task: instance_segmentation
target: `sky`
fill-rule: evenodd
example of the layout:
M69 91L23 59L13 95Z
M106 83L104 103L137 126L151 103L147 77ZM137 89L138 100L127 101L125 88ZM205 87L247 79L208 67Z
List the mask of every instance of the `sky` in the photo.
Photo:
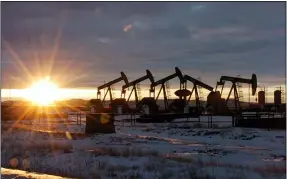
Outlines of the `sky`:
M86 88L92 89L106 82L119 77L121 71L125 72L130 81L145 75L145 70L149 69L153 74L156 81L175 72L173 67L178 66L183 73L195 78L200 77L202 81L214 87L222 75L233 76L239 75L243 78L250 78L254 72L257 76L259 85L266 86L277 86L285 84L285 74L286 62L285 51L286 29L285 2L1 2L1 17L2 35L1 58L2 88L11 88L15 89L24 88L35 80L49 75L61 88L78 89ZM170 82L174 89L178 87L178 79Z

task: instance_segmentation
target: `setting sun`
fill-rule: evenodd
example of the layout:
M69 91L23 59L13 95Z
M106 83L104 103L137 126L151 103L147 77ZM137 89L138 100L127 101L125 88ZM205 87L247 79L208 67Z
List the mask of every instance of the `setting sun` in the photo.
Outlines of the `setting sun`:
M57 85L53 82L51 81L49 77L46 77L46 78L36 82L30 87L25 90L25 94L24 97L32 102L37 104L40 105L49 105L53 103L54 101L58 99L58 89Z

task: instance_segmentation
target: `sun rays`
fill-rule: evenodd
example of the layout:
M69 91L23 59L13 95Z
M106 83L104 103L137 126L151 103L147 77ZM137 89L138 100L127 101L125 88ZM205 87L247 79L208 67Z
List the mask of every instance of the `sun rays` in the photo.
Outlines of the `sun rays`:
M78 65L77 62L76 56L82 56L78 49L86 47L77 45L66 53L67 49L62 49L61 46L64 23L67 14L64 14L64 17L61 17L54 37L43 39L48 41L43 42L43 40L39 39L42 36L36 36L30 37L30 41L25 45L30 48L26 48L18 52L17 45L7 39L3 39L3 45L10 56L11 61L16 65L17 69L21 74L19 79L17 72L9 74L9 89L11 84L17 86L23 87L26 89L19 89L19 98L24 98L30 101L30 103L24 106L20 106L19 112L14 116L16 119L9 128L9 131L18 128L29 130L35 130L35 128L40 127L42 122L48 122L48 130L52 130L51 127L53 123L51 119L56 119L57 122L61 121L65 124L70 123L66 118L66 113L60 110L63 106L72 111L81 111L77 108L64 103L60 105L56 105L55 101L60 100L62 92L61 86L65 86L90 74L93 71L85 70ZM71 75L70 70L76 66L76 70ZM57 114L50 114L49 108L51 108ZM66 133L67 138L71 139L70 133ZM51 32L45 32L41 35L51 34ZM26 121L31 121L30 125L26 125ZM61 69L58 71L54 69ZM71 60L70 56L73 56Z
M21 83L11 78L16 74L9 74L9 83L18 86L15 88L26 86L30 86L31 82L35 81L35 80L44 76L51 76L56 81L59 86L65 86L74 81L76 81L90 74L92 71L83 70L80 66L76 64L78 60L74 57L81 56L83 52L79 52L79 49L84 48L82 44L80 47L78 43L76 46L69 44L69 49L67 52L67 48L62 48L63 37L64 29L65 25L68 20L69 12L62 12L58 19L59 19L55 32L49 31L43 32L39 35L28 37L29 38L24 49L18 50L18 46L8 39L3 38L3 46L10 56L11 61L16 65L17 71L21 73ZM78 76L75 72L73 76L67 75L73 67L77 65L76 72L80 74ZM43 40L41 37L47 35L47 38Z
M29 100L37 105L44 106L53 104L54 101L59 99L59 90L56 84L47 77L46 78L33 83L32 86L31 86L24 91L24 93L23 97Z

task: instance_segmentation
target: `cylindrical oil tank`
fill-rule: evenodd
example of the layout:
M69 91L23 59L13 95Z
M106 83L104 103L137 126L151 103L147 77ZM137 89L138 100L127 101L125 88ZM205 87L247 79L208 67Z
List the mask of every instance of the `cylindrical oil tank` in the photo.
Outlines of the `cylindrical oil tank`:
M215 91L217 92L210 92L208 96L207 97L207 104L211 106L212 106L213 111L216 113L222 113L226 111L227 110L227 106L225 104L225 100L223 97L222 99L219 91Z
M258 94L258 104L263 105L265 104L265 91L259 91Z
M280 90L276 90L275 92L274 90L274 104L277 105L281 104L281 91Z
M208 96L207 97L207 104L213 106L217 104L219 102L221 98L220 92L218 91L214 92L210 92Z

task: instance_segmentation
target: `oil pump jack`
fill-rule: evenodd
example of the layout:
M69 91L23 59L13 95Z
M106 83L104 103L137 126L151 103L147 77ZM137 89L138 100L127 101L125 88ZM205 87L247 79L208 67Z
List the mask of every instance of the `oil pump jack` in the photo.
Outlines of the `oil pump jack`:
M126 90L124 90L132 86L132 89L129 96L127 100L127 102L129 101L132 94L134 91L135 99L136 107L138 110L139 106L139 99L138 94L137 87L136 85L145 80L149 79L152 84L154 83L154 78L152 74L149 70L146 70L146 75L135 80L131 82L124 85L123 85L122 89L122 93L124 96L125 98L125 94Z
M228 95L227 99L225 100L225 104L226 106L229 100L233 89L234 91L234 101L235 109L236 111L241 110L241 107L238 92L236 83L242 83L251 84L252 90L252 95L253 97L256 93L257 85L257 78L255 74L252 74L252 75L251 79L246 79L237 77L223 76L220 79L219 84L222 85L222 89L223 89L225 82L228 81L232 82L232 86ZM219 93L222 94L222 93L223 92Z
M188 99L186 101L186 95L185 98L186 104L188 104L190 100L193 93L194 92L195 92L196 108L199 111L201 109L199 97L198 90L198 86L202 87L203 88L208 90L209 91L213 91L213 87L210 86L198 80L187 75L186 74L183 78L183 80L184 86L183 84L184 90L188 91L186 90L187 86L187 81L191 81L189 82L193 83L193 87ZM180 91L179 89L177 92L176 90L176 94L181 92ZM177 95L180 96L180 94Z
M112 91L111 86L121 81L124 81L126 85L127 84L129 83L127 78L125 74L123 73L125 72L121 72L121 77L118 78L113 80L98 87L98 90L97 95L98 99L101 99L101 91L99 91L105 88L108 88L106 92L102 101L103 104L105 101L105 99L108 93L109 93L110 99L111 104L113 100L112 93Z
M221 87L220 95L222 95L224 84L225 86L225 81L217 81L217 82L215 90L216 92L218 88L220 85Z
M174 78L178 77L179 78L181 83L182 83L183 77L183 76L179 68L177 67L175 67L175 73L166 77L151 84L150 93L156 94L155 93L155 87L159 85L161 85L160 89L156 98L155 97L155 101L157 101L159 96L161 92L162 90L163 92L164 100L165 110L169 109L168 108L168 102L166 89L165 84L167 82Z

